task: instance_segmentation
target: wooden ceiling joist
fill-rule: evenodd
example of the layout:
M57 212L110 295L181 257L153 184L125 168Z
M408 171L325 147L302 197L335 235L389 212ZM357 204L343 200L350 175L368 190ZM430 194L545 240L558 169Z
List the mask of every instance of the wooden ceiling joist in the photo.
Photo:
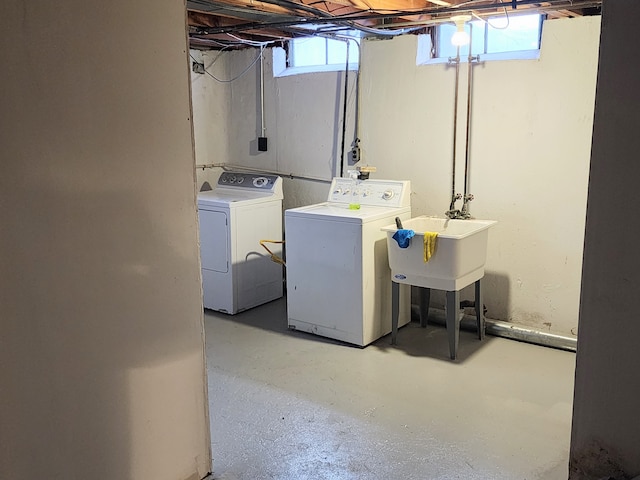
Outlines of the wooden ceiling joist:
M329 26L333 21L332 16L342 17L347 16L350 20L362 26L378 28L382 26L394 28L395 23L401 24L409 22L428 22L438 17L447 18L461 11L469 12L470 7L480 16L502 15L504 11L511 8L512 0L504 0L499 3L494 0L480 0L473 3L465 0L199 0L201 6L203 1L211 4L211 11L205 6L202 11L189 10L189 26L193 28L192 35L208 31L222 35L226 32L234 32L234 35L261 42L265 38L289 38L296 35L292 32L299 23L321 23ZM543 8L550 18L556 18L580 16L585 8L596 12L603 0L549 0L543 1L517 0L517 13ZM339 24L340 17L334 21Z

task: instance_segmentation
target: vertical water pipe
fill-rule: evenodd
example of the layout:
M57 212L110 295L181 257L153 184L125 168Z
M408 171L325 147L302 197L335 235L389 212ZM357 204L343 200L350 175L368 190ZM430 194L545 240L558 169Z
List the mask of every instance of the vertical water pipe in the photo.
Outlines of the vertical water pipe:
M469 22L470 35L468 59L467 98L466 127L465 152L464 183L463 205L461 213L463 218L470 218L469 207L469 202L473 199L473 195L468 193L469 177L470 151L471 110L472 81L473 61L480 58L472 54L472 43L473 25Z
M457 121L459 78L460 56L460 47L457 45L457 53L454 59L449 58L449 63L455 63L455 80L454 111L453 134L452 175L452 189L451 202L448 213L454 214L455 206L455 201L457 200L455 184L456 178L456 154L457 132Z
M465 150L464 182L464 198L466 198L468 191L468 179L469 157L470 122L471 104L471 94L472 72L472 25L469 23L470 31L470 35L468 59L467 91L466 127Z
M345 68L344 91L343 114L342 136L341 149L340 172L340 177L344 176L344 151L346 131L347 100L348 90L348 83L349 61L349 40L344 40L346 43L346 57Z
M264 45L260 45L260 88L261 110L261 137L266 137L265 133L266 133L265 119L264 108L264 60L263 62L264 56Z

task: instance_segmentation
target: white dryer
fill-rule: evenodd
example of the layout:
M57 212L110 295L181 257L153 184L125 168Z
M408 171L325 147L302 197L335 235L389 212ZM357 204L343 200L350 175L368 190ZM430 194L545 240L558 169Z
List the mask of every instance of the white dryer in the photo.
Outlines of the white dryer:
M283 266L274 262L260 244L260 240L282 240L282 180L279 176L236 172L222 172L215 189L198 193L198 204L204 307L229 314L237 313L283 296ZM280 244L269 245L270 250L278 256L282 256Z
M363 180L357 186L360 203L360 209L350 209L348 204L352 203L352 180L345 178L333 178L327 202L285 210L285 221L287 280L287 309L289 328L303 331L361 346L365 346L391 331L391 290L390 271L387 254L386 233L380 229L394 222L395 216L407 221L411 216L410 197L410 181ZM410 288L404 284L400 294L400 305L405 307L400 310L399 325L404 325L410 321Z

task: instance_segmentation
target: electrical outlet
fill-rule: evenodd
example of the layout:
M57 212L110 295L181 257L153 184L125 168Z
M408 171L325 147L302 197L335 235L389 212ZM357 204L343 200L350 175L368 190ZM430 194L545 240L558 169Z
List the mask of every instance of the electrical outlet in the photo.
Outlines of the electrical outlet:
M356 162L360 161L360 148L356 146L357 147L353 147L350 153L352 163L358 163Z
M192 69L194 73L204 74L205 72L204 63L199 63L195 61L193 61L192 64Z

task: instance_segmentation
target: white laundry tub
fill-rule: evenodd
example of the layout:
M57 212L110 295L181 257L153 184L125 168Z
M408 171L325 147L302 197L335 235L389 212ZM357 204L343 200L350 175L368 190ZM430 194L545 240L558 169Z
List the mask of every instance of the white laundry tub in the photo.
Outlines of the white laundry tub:
M388 258L394 282L450 291L459 290L483 277L486 257L489 228L497 223L496 221L468 219L464 220L419 216L403 222L403 228L413 230L415 234L407 248L400 248L398 244L392 237L397 230L396 224L381 228L387 233ZM435 252L427 263L424 262L424 232L438 232Z

